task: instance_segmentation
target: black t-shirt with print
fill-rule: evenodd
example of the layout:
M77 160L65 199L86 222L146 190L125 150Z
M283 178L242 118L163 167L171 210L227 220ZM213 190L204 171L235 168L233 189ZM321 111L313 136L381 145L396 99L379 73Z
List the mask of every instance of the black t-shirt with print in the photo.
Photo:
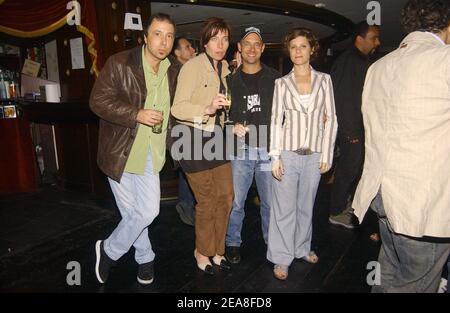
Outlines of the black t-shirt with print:
M261 120L261 113L260 96L259 92L258 83L262 74L262 70L254 74L249 74L241 72L242 81L243 80L248 92L245 96L247 100L246 117L247 125L255 125L257 130L260 124ZM252 145L250 146L255 146L255 141L249 143L249 134L247 134L245 139L246 143ZM254 138L259 138L257 133ZM257 142L256 146L258 146Z

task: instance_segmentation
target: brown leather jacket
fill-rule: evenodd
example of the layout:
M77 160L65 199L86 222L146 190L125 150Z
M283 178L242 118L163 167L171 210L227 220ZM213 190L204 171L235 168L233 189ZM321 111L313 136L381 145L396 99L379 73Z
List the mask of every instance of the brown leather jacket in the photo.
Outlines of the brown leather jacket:
M110 57L96 80L90 96L90 108L100 119L97 161L99 168L109 177L119 183L137 132L138 126L136 119L139 110L144 107L147 94L142 59L142 45L135 48L118 53ZM175 93L179 65L171 65L167 71L171 104Z

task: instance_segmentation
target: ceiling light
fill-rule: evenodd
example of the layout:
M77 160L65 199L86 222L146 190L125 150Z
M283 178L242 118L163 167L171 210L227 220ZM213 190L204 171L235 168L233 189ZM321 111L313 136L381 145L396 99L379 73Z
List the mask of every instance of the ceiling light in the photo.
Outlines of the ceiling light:
M325 8L326 7L325 3L317 3L313 5L316 7L319 8Z

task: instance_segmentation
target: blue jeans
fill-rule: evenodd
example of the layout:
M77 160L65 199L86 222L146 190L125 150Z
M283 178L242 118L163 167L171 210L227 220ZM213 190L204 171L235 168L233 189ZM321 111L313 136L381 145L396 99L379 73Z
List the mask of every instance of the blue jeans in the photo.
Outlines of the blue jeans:
M378 193L371 205L372 209L377 212L379 217L380 233L382 244L378 259L380 266L380 286L374 285L371 291L375 293L389 292L435 293L438 289L442 273L442 270L447 260L450 250L450 244L427 241L420 238L414 238L395 233L392 228L389 222L385 212L381 193Z
M181 168L179 169L178 170L178 177L179 175L178 184L178 194L179 204L181 204L186 210L189 209L193 211L195 210L195 201L194 196L190 188L185 174Z
M123 255L128 252L132 245L135 247L135 258L138 264L146 263L154 260L155 256L148 235L148 227L159 213L160 203L160 187L159 174L154 174L153 171L151 152L148 153L146 168L144 175L140 175L124 172L121 179L120 183L108 178L113 193L122 218L122 219L112 233L104 242L104 248L107 255L113 260L117 260Z
M245 215L245 203L249 189L253 181L253 175L255 177L260 203L261 227L264 240L267 244L268 236L268 229L270 214L270 199L272 178L271 169L271 165L267 150L266 148L256 148L245 145L244 151L240 151L239 157L232 159L231 163L232 167L234 194L233 206L228 223L228 228L226 236L226 246L238 247L242 244L241 233L243 222Z

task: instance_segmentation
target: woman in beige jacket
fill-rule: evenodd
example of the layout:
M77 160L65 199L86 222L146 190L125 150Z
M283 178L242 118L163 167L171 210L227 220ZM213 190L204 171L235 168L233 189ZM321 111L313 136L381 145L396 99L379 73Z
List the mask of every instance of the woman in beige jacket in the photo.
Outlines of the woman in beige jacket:
M180 130L184 132L173 146L183 145L182 157L178 157L173 154L174 158L179 161L187 176L189 184L192 189L197 202L196 208L195 225L196 240L194 253L198 268L208 274L214 274L209 257L211 257L214 264L219 266L223 269L229 269L230 267L224 256L225 250L225 237L229 214L231 210L233 193L231 167L225 156L224 141L222 129L224 125L223 106L227 104L223 94L226 90L227 85L225 77L229 74L228 65L224 58L229 45L230 26L223 20L218 18L210 18L205 24L201 32L201 46L205 51L183 65L178 78L178 84L171 112L179 124L174 129L173 134ZM215 149L209 149L211 145L210 141L220 143L215 145Z

